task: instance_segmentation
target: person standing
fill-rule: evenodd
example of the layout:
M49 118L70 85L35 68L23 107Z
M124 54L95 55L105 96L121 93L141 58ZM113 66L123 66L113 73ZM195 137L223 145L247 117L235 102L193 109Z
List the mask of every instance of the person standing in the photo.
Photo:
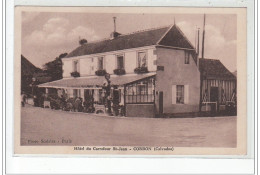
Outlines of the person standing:
M23 108L25 105L26 97L23 91L21 94L21 102Z
M117 116L118 116L119 112L119 108L120 98L119 100L120 96L119 90L117 86L114 86L113 95L113 107L114 115Z

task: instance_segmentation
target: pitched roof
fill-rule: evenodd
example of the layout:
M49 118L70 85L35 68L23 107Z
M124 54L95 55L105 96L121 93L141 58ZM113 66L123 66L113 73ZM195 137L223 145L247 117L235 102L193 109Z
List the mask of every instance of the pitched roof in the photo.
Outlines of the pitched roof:
M106 80L105 80L104 76L92 76L90 77L85 77L73 78L63 79L46 83L38 85L40 87L59 88L64 88L68 87L73 88L84 88L96 86L102 86ZM123 85L140 80L154 76L155 76L156 73L152 72L150 73L142 74L124 75L123 78L120 76L111 76L110 81L111 81L111 85Z
M237 78L219 61L221 60L211 59L199 59L199 66L200 70L206 77L206 79L213 79L230 80L234 80Z
M192 45L178 26L174 25L167 33L158 44L163 45L177 47L181 48L194 49L194 47Z
M120 35L116 37L113 39L107 39L100 41L87 43L80 46L67 55L66 58L71 57L101 53L126 49L135 48L154 45L158 44L163 45L177 47L190 49L194 49L190 43L184 35L176 25L172 26L164 27L142 31L135 32L130 34Z
M22 76L27 75L32 75L35 73L33 72L40 71L41 71L41 69L32 64L29 60L22 55L21 56L21 72Z

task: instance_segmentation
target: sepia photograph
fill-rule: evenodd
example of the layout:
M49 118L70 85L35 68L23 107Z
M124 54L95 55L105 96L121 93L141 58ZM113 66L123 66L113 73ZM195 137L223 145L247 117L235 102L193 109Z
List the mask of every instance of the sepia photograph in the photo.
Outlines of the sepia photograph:
M109 7L67 8L50 7L46 8L16 7L15 39L17 39L15 54L15 88L15 131L15 153L45 153L45 149L55 150L55 147L64 148L63 153L100 154L232 154L246 154L246 53L246 27L241 27L246 19L246 9L232 9L210 8L202 10L196 9L170 7L166 8ZM192 148L188 151L182 150L178 151L179 148ZM214 152L214 148L226 151ZM204 153L204 149L213 149Z

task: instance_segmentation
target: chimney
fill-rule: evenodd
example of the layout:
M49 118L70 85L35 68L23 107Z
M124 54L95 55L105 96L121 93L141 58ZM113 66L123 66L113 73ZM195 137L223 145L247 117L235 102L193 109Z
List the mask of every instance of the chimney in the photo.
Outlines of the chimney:
M120 35L122 35L120 33L116 32L116 17L113 17L114 25L114 30L110 35L111 39L114 39Z
M114 23L114 32L116 32L116 17L113 17Z

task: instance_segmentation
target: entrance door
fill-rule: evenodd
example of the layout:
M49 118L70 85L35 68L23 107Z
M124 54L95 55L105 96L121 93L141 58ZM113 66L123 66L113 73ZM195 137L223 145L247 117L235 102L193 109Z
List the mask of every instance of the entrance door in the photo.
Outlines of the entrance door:
M210 102L218 102L218 87L211 87L210 92ZM217 106L216 105L218 104L212 104L211 106L211 110L213 113L217 111L216 110Z
M218 100L218 87L211 87L210 92L210 101L213 102L217 102Z
M159 115L163 114L163 93L161 90L159 93Z
M95 90L91 89L85 89L84 92L84 101L91 101L93 98L93 91Z

